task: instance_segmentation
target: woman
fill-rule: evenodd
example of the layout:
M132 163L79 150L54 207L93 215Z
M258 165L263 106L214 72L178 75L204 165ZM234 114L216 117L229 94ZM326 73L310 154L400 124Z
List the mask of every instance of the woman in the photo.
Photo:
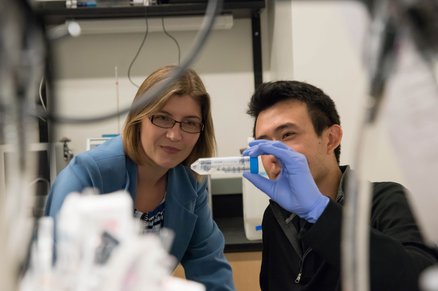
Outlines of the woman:
M58 176L49 195L46 209L47 215L56 216L66 196L72 192L80 192L87 187L94 187L101 193L109 193L119 190L127 190L133 198L135 216L142 220L147 230L158 231L163 227L173 230L176 235L170 252L184 267L186 278L204 284L208 290L234 290L231 269L224 256L224 237L213 220L208 205L208 198L205 180L195 175L189 168L190 164L199 158L213 156L216 146L210 106L210 98L199 76L192 70L187 70L178 80L153 101L144 107L129 113L121 135L90 151L77 155ZM139 98L155 84L167 78L176 67L167 66L153 72L141 85L135 98Z

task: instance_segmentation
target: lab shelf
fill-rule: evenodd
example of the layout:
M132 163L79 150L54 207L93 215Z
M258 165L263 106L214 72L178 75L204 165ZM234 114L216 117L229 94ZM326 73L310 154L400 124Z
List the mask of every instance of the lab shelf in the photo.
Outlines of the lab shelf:
M131 18L148 17L183 16L195 16L204 15L208 1L204 0L183 1L179 0L160 1L168 3L150 6L133 6L91 7L65 8L65 1L40 1L33 3L34 10L43 20L48 25L62 24L67 20L77 20ZM265 7L265 0L248 0L244 1L224 0L221 14L227 14L231 13L235 18L250 18L252 25L253 73L254 71L254 88L257 88L263 81L262 55L260 13Z
M36 3L34 8L37 13L43 17L44 21L48 24L58 24L62 23L66 20L73 19L94 19L135 18L147 16L150 17L175 16L186 16L190 15L195 16L204 14L207 6L207 2L201 3L191 3L188 1L185 3L180 3L162 4L150 6L125 6L103 7L89 7L65 8L65 1L41 1ZM236 18L249 18L265 7L265 0L239 1L234 1L224 1L223 5L222 14L231 14Z
M215 220L219 228L222 232L224 236L225 240L225 246L224 250L226 253L237 252L251 252L262 251L263 245L261 240L248 240L245 235L244 224L243 217L222 217L220 218L216 218Z
M228 253L235 252L256 252L262 250L262 240L250 240L246 238L244 226L242 193L234 193L236 194L214 195L213 198L213 204L212 206L213 218L224 235L225 241L225 247L224 251Z

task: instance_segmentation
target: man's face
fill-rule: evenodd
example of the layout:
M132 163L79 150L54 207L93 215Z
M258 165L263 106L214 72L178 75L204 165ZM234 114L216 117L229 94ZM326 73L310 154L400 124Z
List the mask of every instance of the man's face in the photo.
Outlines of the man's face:
M329 142L328 129L324 130L321 136L317 136L305 103L293 100L287 100L278 103L271 107L261 112L257 117L255 129L255 135L256 139L263 139L281 141L294 150L303 154L306 156L312 174L317 184L328 172L330 166L329 160L333 158L333 151L329 149ZM268 175L271 179L275 179L279 174L281 170L281 166L274 156L262 156L263 165Z

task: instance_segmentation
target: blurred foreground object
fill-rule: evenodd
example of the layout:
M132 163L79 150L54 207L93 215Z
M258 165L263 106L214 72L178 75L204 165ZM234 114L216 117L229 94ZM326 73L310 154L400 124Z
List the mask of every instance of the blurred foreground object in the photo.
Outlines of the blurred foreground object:
M438 204L438 197L435 193L435 176L438 171L438 139L436 135L438 124L437 58L438 54L438 2L434 0L413 0L409 1L393 0L383 0L379 1L364 1L372 4L370 32L366 51L369 76L369 95L367 112L360 130L362 136L369 125L373 125L381 116L386 125L394 146L396 156L400 162L401 168L407 182L405 186L410 190L409 198L426 240L432 246L438 242L438 230L435 226L438 216L434 206ZM359 137L353 166L358 174L358 178L349 180L349 195L344 212L342 246L343 264L343 286L344 290L369 291L369 228L370 192L364 185L361 169L363 162L362 137Z
M419 284L422 291L437 291L438 289L438 266L434 266L425 270L421 276Z
M420 57L411 40L407 38L400 42L400 49L398 66L391 78L389 83L382 115L392 141L395 152L406 180L406 185L411 193L409 197L418 220L427 240L431 243L438 243L438 229L436 225L438 218L436 207L438 203L438 196L436 192L436 173L438 173L438 138L437 134L438 128L438 89L436 81L429 63Z
M86 291L98 290L115 291L129 290L176 291L180 290L195 291L205 291L204 287L198 283L174 278L170 275L175 265L175 260L165 248L171 245L172 237L165 228L159 235L153 233L141 234L141 228L138 220L133 217L132 211L133 207L132 200L127 192L120 191L103 195L98 195L89 189L81 193L72 193L68 195L59 214L57 221L55 242L56 256L55 265L51 264L53 245L49 242L53 242L53 229L48 232L46 227L41 227L34 244L30 267L21 285L21 291L73 291L77 290ZM51 217L44 217L41 222L49 226Z
M413 208L428 242L432 244L438 243L438 230L435 225L438 220L438 214L434 208L438 203L438 196L435 192L436 186L436 174L438 170L438 139L436 135L438 127L438 1L432 0L393 1L385 0L376 2L377 10L373 21L374 27L371 32L370 67L370 94L373 101L370 112L370 124L376 117L380 107L382 107L382 120L387 127L398 160L405 178L407 187L410 191L410 198Z
M14 150L1 167L0 174L5 177L5 191L0 194L0 255L2 262L0 269L0 290L16 291L18 287L18 283L28 255L32 229L32 215L31 210L34 200L36 191L35 184L31 180L37 170L37 164L34 157L29 150L29 144L38 140L38 125L36 118L28 113L35 107L35 99L38 94L39 84L45 69L46 61L46 45L42 25L34 16L27 2L23 0L0 0L0 145L9 147ZM5 169L7 164L7 173Z

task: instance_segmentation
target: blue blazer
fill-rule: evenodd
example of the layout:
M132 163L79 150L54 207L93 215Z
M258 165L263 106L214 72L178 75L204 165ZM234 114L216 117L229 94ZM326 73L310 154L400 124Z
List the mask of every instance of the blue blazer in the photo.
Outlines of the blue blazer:
M168 178L164 216L164 227L174 230L175 236L170 253L177 258L184 268L186 278L204 284L208 291L218 290L234 290L234 286L231 268L224 256L224 239L223 235L213 220L208 204L208 196L205 183L198 183L187 167L180 165L168 171ZM134 200L136 193L137 168L135 163L127 157L124 151L121 136L112 139L92 150L79 154L58 175L49 194L46 207L46 214L55 218L61 207L66 196L72 192L80 192L87 187L94 187L101 193L109 193L121 190L127 190Z

